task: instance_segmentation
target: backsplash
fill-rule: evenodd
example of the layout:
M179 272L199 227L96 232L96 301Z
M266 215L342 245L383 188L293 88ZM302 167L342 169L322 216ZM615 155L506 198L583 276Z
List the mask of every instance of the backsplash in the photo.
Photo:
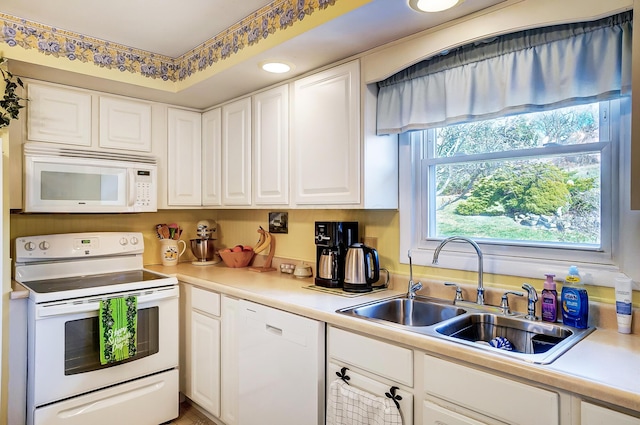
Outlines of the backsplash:
M201 220L214 220L218 223L217 249L238 244L254 246L258 239L257 229L261 226L267 230L269 210L161 210L155 213L127 214L25 214L15 213L10 215L12 254L14 238L21 236L60 233L116 231L135 231L143 233L145 245L144 264L160 264L159 248L160 244L155 232L155 224L176 222L183 230L181 239L188 243L190 238L196 238L196 223ZM365 236L377 238L381 266L393 271L406 273L398 261L399 238L398 229L398 216L397 211L331 210L276 210L288 212L289 221L287 234L274 234L276 241L276 256L296 260L306 261L315 265L314 221L359 221L359 232ZM191 261L195 259L188 248L180 261Z
M385 210L204 210L193 210L161 210L155 213L127 214L25 214L15 213L10 215L11 253L13 259L14 241L17 236L94 231L135 231L144 233L145 251L143 259L145 265L160 264L160 242L156 235L155 224L176 222L183 230L181 239L189 244L189 239L196 238L196 223L200 220L215 220L219 226L216 248L232 247L237 244L254 246L258 239L257 228L261 226L266 229L268 225L268 212L273 211L288 212L288 234L276 234L276 256L296 261L305 261L312 265L315 273L314 221L358 221L360 237L376 237L380 265L394 274L409 275L408 265L399 263L399 215L397 211ZM475 272L414 266L415 280L447 280L464 284L473 284L478 279ZM519 277L484 274L486 287L513 288L519 291L523 281ZM594 301L614 303L613 288L589 286L589 297ZM195 260L188 246L180 262L189 262ZM541 291L543 280L526 279ZM637 305L639 294L634 294L634 305Z

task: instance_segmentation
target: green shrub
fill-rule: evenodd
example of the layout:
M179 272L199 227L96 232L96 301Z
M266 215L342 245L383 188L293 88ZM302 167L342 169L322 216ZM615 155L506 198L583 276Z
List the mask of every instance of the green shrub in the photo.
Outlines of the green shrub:
M544 163L530 164L519 166L505 166L496 171L493 175L481 178L474 185L470 196L456 206L456 213L463 215L495 215L523 213L548 214L554 214L561 207L566 205L570 199L570 191L567 184L569 175L555 165ZM580 179L580 186L588 187L587 179Z

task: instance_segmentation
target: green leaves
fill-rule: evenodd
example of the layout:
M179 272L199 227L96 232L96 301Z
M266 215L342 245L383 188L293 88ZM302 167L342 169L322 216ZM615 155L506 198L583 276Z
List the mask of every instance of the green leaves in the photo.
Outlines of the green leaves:
M17 119L20 111L25 105L21 104L20 101L27 100L19 96L16 92L18 87L23 88L24 86L22 80L18 77L16 77L5 68L6 59L0 56L0 73L5 84L5 88L4 95L0 101L0 128L8 127L12 119Z

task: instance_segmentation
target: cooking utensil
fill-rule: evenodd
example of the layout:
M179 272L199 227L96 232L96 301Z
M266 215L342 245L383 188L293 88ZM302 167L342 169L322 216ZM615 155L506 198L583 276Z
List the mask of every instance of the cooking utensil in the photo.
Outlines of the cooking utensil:
M165 224L159 224L157 225L156 226L156 230L159 238L162 239L170 239L170 232L168 226Z

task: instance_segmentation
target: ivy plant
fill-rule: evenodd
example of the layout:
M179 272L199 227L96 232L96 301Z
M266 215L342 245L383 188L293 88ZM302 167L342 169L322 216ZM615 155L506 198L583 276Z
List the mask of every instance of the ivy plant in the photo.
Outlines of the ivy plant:
M27 100L19 96L16 92L17 86L24 87L23 83L19 77L16 77L6 69L6 60L4 57L0 57L0 72L5 84L5 88L4 95L0 101L0 128L8 127L12 119L17 119L20 111L25 106L19 102Z

